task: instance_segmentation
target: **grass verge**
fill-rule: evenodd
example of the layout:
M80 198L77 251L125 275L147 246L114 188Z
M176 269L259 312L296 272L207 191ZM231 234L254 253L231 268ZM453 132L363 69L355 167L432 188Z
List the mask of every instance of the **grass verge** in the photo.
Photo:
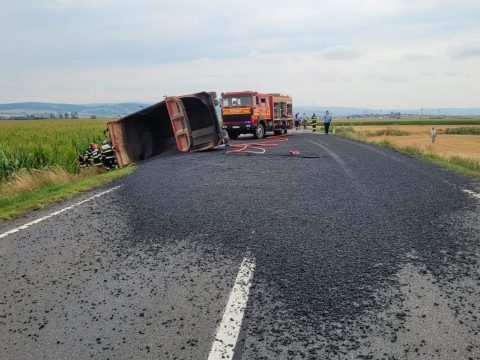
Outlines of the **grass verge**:
M347 126L346 129L342 131L336 131L336 135L358 141L364 142L383 147L392 149L410 156L436 165L444 168L450 171L476 178L480 178L480 163L478 160L465 158L458 156L447 157L430 152L426 152L416 147L407 146L407 147L398 146L386 140L379 142L370 140L360 134L355 133L351 128L347 130Z
M24 214L29 211L40 209L53 203L71 198L81 193L110 182L125 175L132 173L135 169L133 166L121 169L107 172L83 178L66 183L49 184L42 187L36 191L25 192L13 197L0 199L0 221L14 218Z

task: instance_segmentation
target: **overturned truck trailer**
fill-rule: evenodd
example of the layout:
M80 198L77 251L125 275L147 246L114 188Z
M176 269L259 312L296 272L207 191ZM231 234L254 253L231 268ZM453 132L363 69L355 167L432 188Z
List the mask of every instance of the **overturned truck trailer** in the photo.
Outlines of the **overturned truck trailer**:
M218 146L223 139L222 133L215 110L216 101L216 93L201 92L194 94L175 97L166 97L165 100L117 120L108 123L109 134L114 148L119 166L123 167L159 154L176 147L180 152L199 151L208 149Z

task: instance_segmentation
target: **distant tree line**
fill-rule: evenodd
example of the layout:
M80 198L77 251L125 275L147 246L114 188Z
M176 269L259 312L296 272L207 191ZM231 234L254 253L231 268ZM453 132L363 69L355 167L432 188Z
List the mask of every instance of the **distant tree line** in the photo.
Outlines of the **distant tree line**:
M50 113L50 119L77 119L79 118L78 113L79 112L70 112L72 113L65 112L64 114L60 113L56 114L52 113Z
M66 112L64 113L54 113L34 114L30 114L24 113L24 115L20 115L0 116L0 119L23 120L28 120L53 119L80 119L78 112ZM97 115L91 115L89 119L97 119Z

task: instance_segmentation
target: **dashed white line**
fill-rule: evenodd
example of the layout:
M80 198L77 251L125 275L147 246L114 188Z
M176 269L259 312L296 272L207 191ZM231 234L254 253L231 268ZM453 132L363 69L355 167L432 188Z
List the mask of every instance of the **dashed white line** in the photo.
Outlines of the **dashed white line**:
M0 238L3 238L9 235L25 229L33 225L41 222L52 217L60 214L73 208L78 206L109 193L121 187L117 186L112 188L94 195L84 200L62 209L52 213L48 215L37 219L18 227L10 230L1 234L0 233Z
M477 198L480 199L480 194L470 190L464 189L463 192L467 193L472 196Z
M234 350L239 334L247 302L255 265L254 259L244 258L240 267L236 280L225 309L221 323L218 327L215 339L207 360L230 360L233 358Z

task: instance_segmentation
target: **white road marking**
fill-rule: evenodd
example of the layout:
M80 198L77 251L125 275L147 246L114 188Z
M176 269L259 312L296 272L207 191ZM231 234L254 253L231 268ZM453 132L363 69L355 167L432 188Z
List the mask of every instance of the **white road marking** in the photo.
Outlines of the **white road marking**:
M73 208L78 206L109 193L121 187L122 186L117 186L107 190L99 193L88 198L84 200L62 209L52 213L46 216L42 217L30 222L16 228L10 230L1 234L0 233L0 238L3 238L9 235L25 229L33 225L41 222L52 217L60 214Z
M321 148L337 162L344 171L348 177L353 178L354 176L352 172L348 166L342 158L337 154L326 146L317 142L309 140L307 141Z
M222 320L218 327L215 339L209 355L208 360L227 360L232 359L234 350L239 334L247 302L255 265L254 259L244 258L240 267L236 280L225 309Z
M465 189L463 190L466 194L467 193L472 196L477 198L480 199L480 194L470 190Z

